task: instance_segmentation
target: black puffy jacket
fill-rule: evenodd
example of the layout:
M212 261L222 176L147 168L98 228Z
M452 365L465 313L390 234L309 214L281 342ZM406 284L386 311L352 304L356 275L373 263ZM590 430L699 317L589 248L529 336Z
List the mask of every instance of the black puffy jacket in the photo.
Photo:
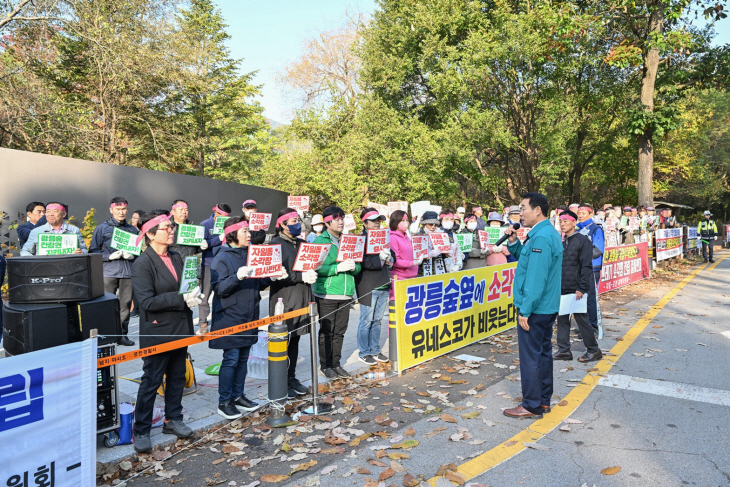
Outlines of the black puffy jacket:
M571 294L577 291L587 294L590 289L590 281L593 277L593 269L592 260L593 248L591 240L586 236L576 231L568 237L566 234L563 244L562 276L561 287L561 294Z

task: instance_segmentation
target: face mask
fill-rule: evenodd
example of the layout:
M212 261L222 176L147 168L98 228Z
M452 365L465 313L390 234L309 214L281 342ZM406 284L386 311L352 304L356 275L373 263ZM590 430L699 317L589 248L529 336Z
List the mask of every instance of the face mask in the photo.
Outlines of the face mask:
M398 224L398 230L404 233L408 230L409 224L408 226L408 222L404 221L403 221Z
M475 222L471 222L467 223L467 229L471 231L475 230L477 227L477 223Z
M442 223L442 228L444 228L446 230L451 230L453 227L455 222L449 221Z
M301 223L297 223L293 225L287 225L290 234L295 237L300 235L301 233L302 227Z
M324 226L320 224L316 224L318 225L313 225L313 230L318 233L319 233L323 232Z

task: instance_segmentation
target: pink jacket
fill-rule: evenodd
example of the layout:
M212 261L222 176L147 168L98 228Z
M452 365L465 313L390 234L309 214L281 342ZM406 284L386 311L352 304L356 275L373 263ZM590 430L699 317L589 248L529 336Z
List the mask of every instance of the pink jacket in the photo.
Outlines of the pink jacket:
M498 253L494 253L495 245L488 245L489 251L486 257L486 266L490 266L503 264L507 263L507 255L510 255L506 245L502 245L502 251Z
M409 237L399 231L391 231L390 244L392 253L395 253L395 260L391 272L391 278L400 280L413 278L417 276L418 270L418 266L414 266L413 255L413 249L411 241ZM394 289L391 285L390 292L390 300L394 299Z

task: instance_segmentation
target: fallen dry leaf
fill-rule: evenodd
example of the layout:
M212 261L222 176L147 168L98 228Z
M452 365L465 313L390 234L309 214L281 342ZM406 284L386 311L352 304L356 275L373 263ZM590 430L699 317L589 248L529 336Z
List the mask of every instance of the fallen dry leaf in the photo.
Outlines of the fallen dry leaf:
M370 459L368 463L371 465L381 467L386 467L389 466L385 463L375 459Z
M362 467L357 470L357 472L358 474L369 475L372 473L369 470Z
M464 485L466 478L457 472L453 471L448 471L445 475L445 477L449 480L458 484L459 485Z
M560 401L557 405L560 406L567 406L568 404L569 403L565 400Z
M407 428L409 429L405 430L404 434L406 437L410 437L415 435L415 429L413 428Z
M512 440L505 443L504 444L505 447L510 447L515 445L518 444L518 441L516 441Z
M399 460L411 458L408 454L400 452L394 452L387 455L389 459L394 460Z
M403 482L403 486L406 487L418 487L421 482L412 475L413 474L407 473L404 475Z
M167 459L168 458L172 455L169 451L155 451L152 455L153 458L158 461L162 461Z
M455 464L451 463L450 464L446 464L440 465L440 466L436 474L437 477L441 477L446 475L447 472L452 471L457 471L459 467Z
M379 476L379 481L383 481L390 478L394 476L396 472L393 468L389 467L388 466Z
M481 412L477 411L472 412L466 413L461 415L462 419L474 419L480 416Z
M305 471L314 466L318 463L316 460L311 460L308 462L306 462L298 465L293 468L290 474L291 475L297 472L301 471Z
M601 474L606 475L613 475L617 473L621 470L621 467L617 466L612 466L614 467L609 467L602 470L601 469Z
M224 457L222 458L221 458L212 462L213 465L217 465L225 461L227 459Z
M448 414L444 413L439 416L440 419L446 422L451 423L457 423L457 420L452 416Z
M419 445L419 441L417 440L406 440L406 441L392 445L391 448L394 449L410 449L415 447Z
M275 483L290 479L289 475L264 474L266 475L261 476L259 480L263 482L270 483Z

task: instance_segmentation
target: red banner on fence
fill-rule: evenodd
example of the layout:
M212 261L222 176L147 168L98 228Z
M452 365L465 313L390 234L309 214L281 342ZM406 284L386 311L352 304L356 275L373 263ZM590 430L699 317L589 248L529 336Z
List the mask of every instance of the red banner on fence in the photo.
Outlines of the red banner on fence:
M603 266L601 273L601 281L599 287L599 294L604 293L641 280L650 277L650 262L647 242L644 242L635 244L606 248L604 253Z

